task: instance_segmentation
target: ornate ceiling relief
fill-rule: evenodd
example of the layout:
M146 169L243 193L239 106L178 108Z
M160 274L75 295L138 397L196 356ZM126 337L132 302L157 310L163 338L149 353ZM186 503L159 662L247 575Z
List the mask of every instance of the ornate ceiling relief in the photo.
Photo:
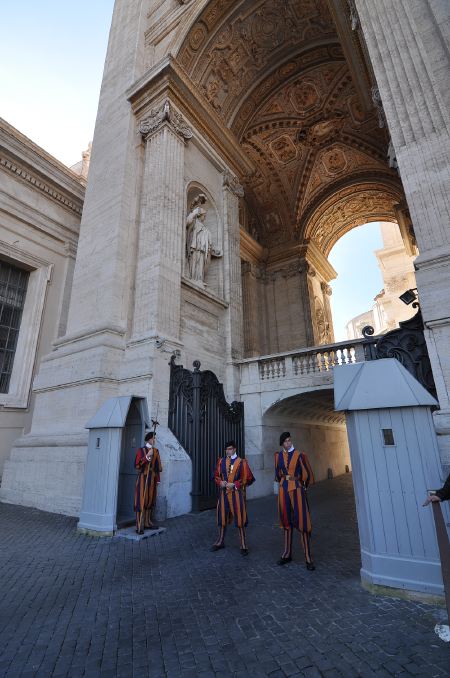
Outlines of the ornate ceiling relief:
M386 200L386 181L400 187L398 176L387 166L386 155L388 143L387 131L379 128L376 108L368 111L355 86L325 0L211 0L190 31L178 55L178 59L198 89L212 105L235 135L257 170L252 176L240 177L245 186L245 201L249 224L258 241L267 248L312 237L324 251L340 231L382 213L388 219L392 214L392 200ZM320 217L331 203L335 204L340 216L337 221ZM367 181L371 183L371 198L357 202L349 200L355 193L367 195ZM322 229L321 236L311 235L312 219ZM354 186L345 198L341 195L342 189L350 185ZM366 186L362 192L356 189L362 183Z
M327 200L322 202L309 219L307 223L304 235L305 239L314 241L325 255L328 256L332 248L339 238L354 227L369 221L395 221L395 205L398 201L400 191L393 187L383 186L374 182L347 187L331 195Z
M278 63L283 63L288 55L297 52L300 46L335 34L332 20L325 0L244 0L239 2L228 0L212 0L193 26L178 55L178 59L193 81L225 120L229 121L236 105L256 83L261 78Z

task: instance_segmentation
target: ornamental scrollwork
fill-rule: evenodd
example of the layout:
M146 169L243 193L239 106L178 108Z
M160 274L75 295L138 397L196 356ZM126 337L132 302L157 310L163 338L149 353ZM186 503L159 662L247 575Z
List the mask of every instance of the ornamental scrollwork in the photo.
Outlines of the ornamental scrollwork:
M164 124L168 124L172 129L176 133L184 139L187 140L193 137L193 132L181 114L172 107L169 100L165 100L161 108L155 108L151 110L147 118L141 121L139 125L139 133L146 139L161 128Z
M235 195L240 198L244 198L244 188L239 182L238 178L230 172L226 170L223 175L223 186L227 188Z

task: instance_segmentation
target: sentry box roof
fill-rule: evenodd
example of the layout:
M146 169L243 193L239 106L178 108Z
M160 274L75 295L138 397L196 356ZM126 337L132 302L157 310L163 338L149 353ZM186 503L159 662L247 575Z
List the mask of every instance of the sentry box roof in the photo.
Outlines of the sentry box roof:
M388 358L371 361L337 366L334 369L334 384L335 410L342 411L394 408L413 406L433 406L438 404L428 391L413 377L399 361L394 358Z

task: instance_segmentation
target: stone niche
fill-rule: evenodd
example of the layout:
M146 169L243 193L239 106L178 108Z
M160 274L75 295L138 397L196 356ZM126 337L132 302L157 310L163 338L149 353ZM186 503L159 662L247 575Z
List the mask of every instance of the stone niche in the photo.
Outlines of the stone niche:
M192 182L188 187L186 205L186 219L194 211L196 207L205 213L203 224L210 234L212 251L203 281L203 284L196 280L192 280L189 271L189 227L186 222L184 233L184 246L185 260L183 274L184 278L195 284L201 289L222 299L224 295L223 264L223 230L216 204L209 191L202 185L197 182Z
M189 366L195 358L201 361L203 369L212 369L221 381L225 378L223 360L226 350L226 312L228 305L225 295L226 291L225 272L229 268L226 264L226 240L224 232L223 205L223 169L209 158L207 153L192 142L185 149L185 218L183 226L183 238L184 264L182 282L181 315L181 340L184 345L184 363ZM204 212L203 226L209 231L212 251L203 280L192 279L189 266L189 216L197 206Z

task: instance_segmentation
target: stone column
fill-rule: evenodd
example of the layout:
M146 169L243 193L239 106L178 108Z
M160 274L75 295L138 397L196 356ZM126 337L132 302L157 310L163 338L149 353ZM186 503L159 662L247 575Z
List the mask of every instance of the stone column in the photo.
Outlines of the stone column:
M435 415L443 465L450 465L450 339L450 172L449 168L450 146L450 54L448 48L449 26L449 0L356 0L356 6L376 78L387 122L394 147L420 254L415 263L417 271L416 277L423 316L427 330L431 361L441 409Z
M154 410L156 401L160 402L159 414L160 424L166 424L169 381L168 355L180 347L180 333L181 281L184 259L183 249L185 221L184 176L184 149L186 141L192 137L192 131L167 99L140 123L139 130L145 140L145 153L141 192L141 199L136 263L134 275L134 309L130 339L127 348L122 376L128 383L134 379L142 385L135 387L153 403Z
M184 196L184 142L192 136L192 132L187 125L177 127L173 122L178 115L167 100L161 108L166 110L168 118L163 118L160 109L139 125L146 144L138 243L138 255L135 273L135 292L132 340L143 339L156 334L166 338L178 340L180 333L180 317L181 279L183 262Z
M257 279L256 265L244 261L241 266L242 276L243 310L244 338L244 349L245 357L252 357L261 354L260 335L259 326L264 316L263 310L259 305L259 296L258 291L259 283Z
M226 170L224 174L223 185L224 217L225 296L229 303L226 334L227 348L227 395L229 399L238 400L240 383L239 368L233 363L243 357L243 322L240 247L239 198L244 196L244 192L236 177Z

